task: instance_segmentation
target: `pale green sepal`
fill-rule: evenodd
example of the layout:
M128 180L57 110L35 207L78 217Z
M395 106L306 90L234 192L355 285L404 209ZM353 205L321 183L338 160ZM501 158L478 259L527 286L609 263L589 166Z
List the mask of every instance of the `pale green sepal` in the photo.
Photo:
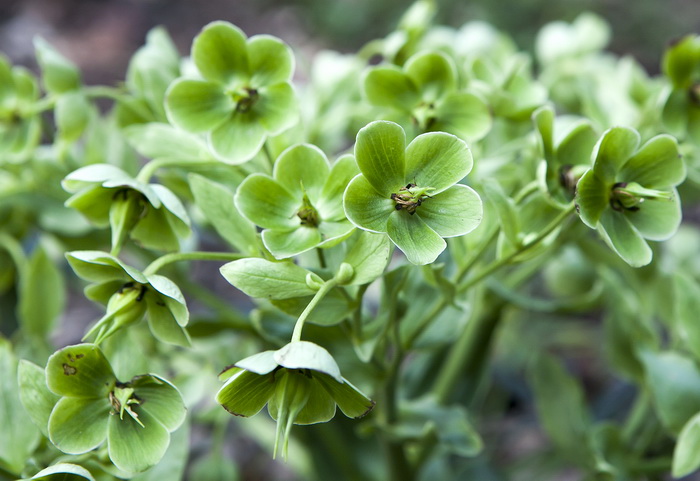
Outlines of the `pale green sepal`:
M595 163L593 169L600 178L607 182L615 180L618 173L624 164L635 153L640 142L640 136L638 132L633 129L625 127L614 127L605 132L594 149L594 153Z
M273 178L296 198L301 199L306 194L314 207L319 199L330 170L329 163L324 153L316 146L309 144L297 144L283 151L275 162Z
M228 22L222 21L215 21L206 25L198 35L193 40L191 56L197 68L204 78L222 84L228 84L248 80L250 69L245 34L237 27Z
M235 366L255 373L261 375L268 374L278 367L278 364L273 354L277 351L270 350L255 354L235 363Z
M147 307L146 311L148 320L149 327L152 333L159 341L186 347L191 346L191 341L187 332L177 320L168 306L154 296L146 296Z
M114 386L116 379L111 366L100 349L95 344L78 344L80 345L69 346L57 351L49 357L46 368L46 380L48 388L54 393L61 396L68 396L93 398L102 396L106 399L108 394Z
M379 233L385 233L387 229L387 222L390 216L395 209L395 202L390 198L390 194L386 195L380 195L377 191L368 181L364 175L359 174L348 184L343 197L343 203L345 214L350 222L362 229Z
M279 365L289 369L308 369L325 373L342 383L342 377L338 366L336 362L327 350L316 344L306 341L297 341L290 343L275 351L274 358Z
M647 188L656 189L662 189L679 185L685 178L686 172L684 163L681 157L676 139L668 135L659 135L649 140L627 161L620 171L617 180L623 182L635 182Z
M643 237L649 240L658 241L663 241L668 239L675 234L682 221L682 216L681 203L677 191L673 188L671 199L647 199L639 206L639 210L624 210L623 214Z
M103 443L107 436L107 420L111 407L106 395L104 397L88 398L62 397L56 404L49 418L48 429L51 442L60 450L68 454L80 454L90 451Z
M290 231L264 230L262 234L262 239L265 246L277 259L285 259L307 251L317 246L322 241L319 229L311 227L302 226L294 230Z
M145 411L151 416L158 421L170 432L176 430L184 422L186 415L186 408L179 390L167 380L154 374L148 374L135 377L128 383L134 390L134 394L138 397L139 403L137 408L139 412Z
M586 171L577 184L575 200L577 207L577 212L584 224L592 228L596 227L604 211L609 208L611 184L602 180L593 169Z
M170 436L167 429L147 412L137 407L132 408L138 412L138 419L144 426L140 424L130 416L124 416L122 420L118 415L109 416L105 423L108 428L108 450L111 461L120 469L128 473L135 473L144 471L159 462L165 453L169 444Z
M475 229L480 223L483 217L483 206L479 195L471 188L462 184L456 184L442 192L425 200L417 210L415 215L419 216L429 227L442 237L451 237L464 235Z
M247 177L238 188L234 198L235 204L243 215L255 224L267 229L291 230L299 226L299 220L296 215L300 205L300 200L296 199L277 181L263 174L254 174Z
M420 93L422 100L426 102L433 102L442 97L456 88L457 69L452 60L446 55L439 51L429 51L415 54L408 60L404 66L405 73L412 81Z
M359 173L359 169L353 155L351 154L346 154L337 159L333 164L324 185L318 202L314 204L320 216L324 220L340 220L345 218L342 199L345 190L350 181Z
M249 112L245 113L234 111L228 119L209 133L209 145L214 153L220 160L232 164L240 164L252 159L261 149L266 138L265 127Z
M430 125L430 131L444 131L471 142L479 140L486 136L493 126L493 119L488 104L478 96L467 92L454 92L445 96L438 105L435 111L436 121Z
M294 56L291 48L278 38L270 35L256 35L247 40L247 48L249 59L251 75L250 84L253 88L257 88L290 81L294 70Z
M405 172L405 134L401 126L391 121L373 121L358 132L355 147L355 156L359 169L378 194L387 196L404 186L406 177Z
M169 121L175 126L187 131L196 133L210 131L225 122L235 108L235 104L230 96L227 96L220 85L209 81L182 78L175 81L167 90L165 100L166 113Z
M601 235L608 245L626 262L633 267L640 267L649 264L652 259L652 253L651 249L641 235L624 215L611 209L606 209L601 216L598 229Z
M690 474L695 471L700 467L700 413L694 416L685 424L678 437L674 450L673 455L672 474L674 478L680 478Z
M143 124L134 124L124 129L124 135L129 144L142 155L151 159L162 158L190 159L194 160L204 159L208 157L206 144L203 139L198 136L176 128L168 124L155 122Z
M409 112L420 100L419 92L414 84L402 70L394 66L383 66L373 68L367 71L364 77L363 84L365 95L371 104L381 107L389 107L398 110Z
M61 184L64 189L71 193L77 192L96 183L101 183L107 181L124 182L133 181L132 177L123 170L118 167L108 164L92 164L78 169L70 173L62 180Z
M237 416L250 417L258 413L270 399L273 394L275 388L275 384L272 379L273 374L267 375L261 375L248 369L243 369L234 374L221 388L216 395L216 401L220 404L230 413Z
M41 36L34 38L34 45L38 62L42 72L42 77L46 90L51 93L58 94L77 89L80 87L81 80L78 68L57 51L47 42Z
M95 480L89 471L81 466L75 464L65 463L58 463L42 470L36 474L31 478L27 478L27 481L31 480L42 481L80 481L86 479L89 481L95 481Z
M277 135L297 124L300 116L298 101L294 90L291 84L287 83L282 83L266 87L260 88L260 96L253 109L256 121L262 125L268 135Z
M354 386L345 379L340 382L330 376L321 373L313 375L315 378L330 395L341 410L348 418L359 418L364 416L371 411L376 403L370 399Z
M423 265L431 263L443 252L446 247L446 242L417 215L410 215L407 211L394 211L389 217L387 224L387 233L391 239L406 256L409 262L418 265Z
M405 178L407 182L415 183L420 188L431 188L427 195L434 195L438 194L462 179L472 170L473 162L471 153L465 142L453 135L442 132L432 132L421 135L413 140L406 149L406 165Z

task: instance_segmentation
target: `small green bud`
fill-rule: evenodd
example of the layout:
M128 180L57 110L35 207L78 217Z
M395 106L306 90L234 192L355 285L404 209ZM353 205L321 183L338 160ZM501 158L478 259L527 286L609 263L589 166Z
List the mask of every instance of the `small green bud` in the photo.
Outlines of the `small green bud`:
M353 266L345 262L342 262L335 276L336 279L340 285L346 284L352 281L355 273Z
M305 279L308 287L313 290L316 291L320 290L324 283L323 279L314 273L308 272Z
M117 191L113 199L109 214L112 237L112 253L118 253L132 230L144 213L146 205L142 194L134 190L125 188Z
M612 208L617 211L628 210L634 211L639 210L641 204L646 200L671 200L672 196L671 192L657 190L655 189L648 189L635 182L626 183L625 181L614 185L612 191L610 202Z
M116 292L110 299L107 306L107 311L105 315L96 325L92 327L84 337L83 340L89 338L92 334L97 333L94 343L99 344L120 329L134 323L138 322L143 316L146 311L147 304L143 299L146 294L147 286L133 282L129 282Z

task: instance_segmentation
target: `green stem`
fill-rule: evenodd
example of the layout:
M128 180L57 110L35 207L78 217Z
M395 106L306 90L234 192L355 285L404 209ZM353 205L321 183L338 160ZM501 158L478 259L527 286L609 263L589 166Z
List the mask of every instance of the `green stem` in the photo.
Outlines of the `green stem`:
M305 321L318 304L332 289L338 285L338 281L334 278L325 282L322 286L316 293L297 320L292 335L291 342L297 342L301 340L301 335Z
M217 166L223 164L219 161L215 160L185 159L181 159L163 158L150 161L144 165L138 174L136 179L141 182L145 183L149 182L157 170L163 167L186 167L196 165L196 166L217 165Z
M91 98L108 98L114 100L118 100L122 99L127 92L125 89L121 89L112 87L102 86L91 86L87 87L83 87L82 92L87 96Z
M143 272L147 275L155 274L163 267L174 262L198 260L205 261L232 261L247 257L245 255L240 253L218 252L208 252L194 251L196 252L173 253L167 254L154 260Z

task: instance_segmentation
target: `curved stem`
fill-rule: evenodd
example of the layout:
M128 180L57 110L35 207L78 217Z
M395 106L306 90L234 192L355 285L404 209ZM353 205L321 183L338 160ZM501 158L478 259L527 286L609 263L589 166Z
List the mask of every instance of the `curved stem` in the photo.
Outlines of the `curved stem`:
M301 340L301 335L305 321L318 304L332 289L338 285L338 281L334 278L325 282L322 286L316 293L297 320L292 335L291 342L296 342Z
M196 252L173 253L165 255L156 259L147 266L143 273L148 275L157 273L160 269L167 265L175 262L196 260L209 261L232 261L247 257L246 255L239 253L217 252L208 252L194 251Z

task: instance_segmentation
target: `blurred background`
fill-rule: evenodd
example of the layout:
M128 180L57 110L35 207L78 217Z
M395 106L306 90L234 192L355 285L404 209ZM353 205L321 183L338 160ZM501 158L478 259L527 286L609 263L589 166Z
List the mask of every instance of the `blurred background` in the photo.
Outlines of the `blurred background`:
M412 2L403 0L205 0L0 0L0 50L15 63L34 66L32 38L37 35L42 36L80 66L87 84L113 84L123 79L129 57L143 43L147 30L156 25L163 25L169 30L182 54L187 54L192 39L206 22L218 19L231 21L249 34L270 33L282 38L299 53L310 55L322 48L331 48L345 52L355 51L370 39L385 36L395 25L400 15ZM593 11L606 18L612 24L613 36L611 50L616 53L634 55L652 74L657 72L660 55L667 42L685 33L700 31L700 0L497 0L439 0L438 23L457 27L470 20L485 20L512 36L522 50L531 50L535 34L540 27L553 20L571 21L582 11Z

